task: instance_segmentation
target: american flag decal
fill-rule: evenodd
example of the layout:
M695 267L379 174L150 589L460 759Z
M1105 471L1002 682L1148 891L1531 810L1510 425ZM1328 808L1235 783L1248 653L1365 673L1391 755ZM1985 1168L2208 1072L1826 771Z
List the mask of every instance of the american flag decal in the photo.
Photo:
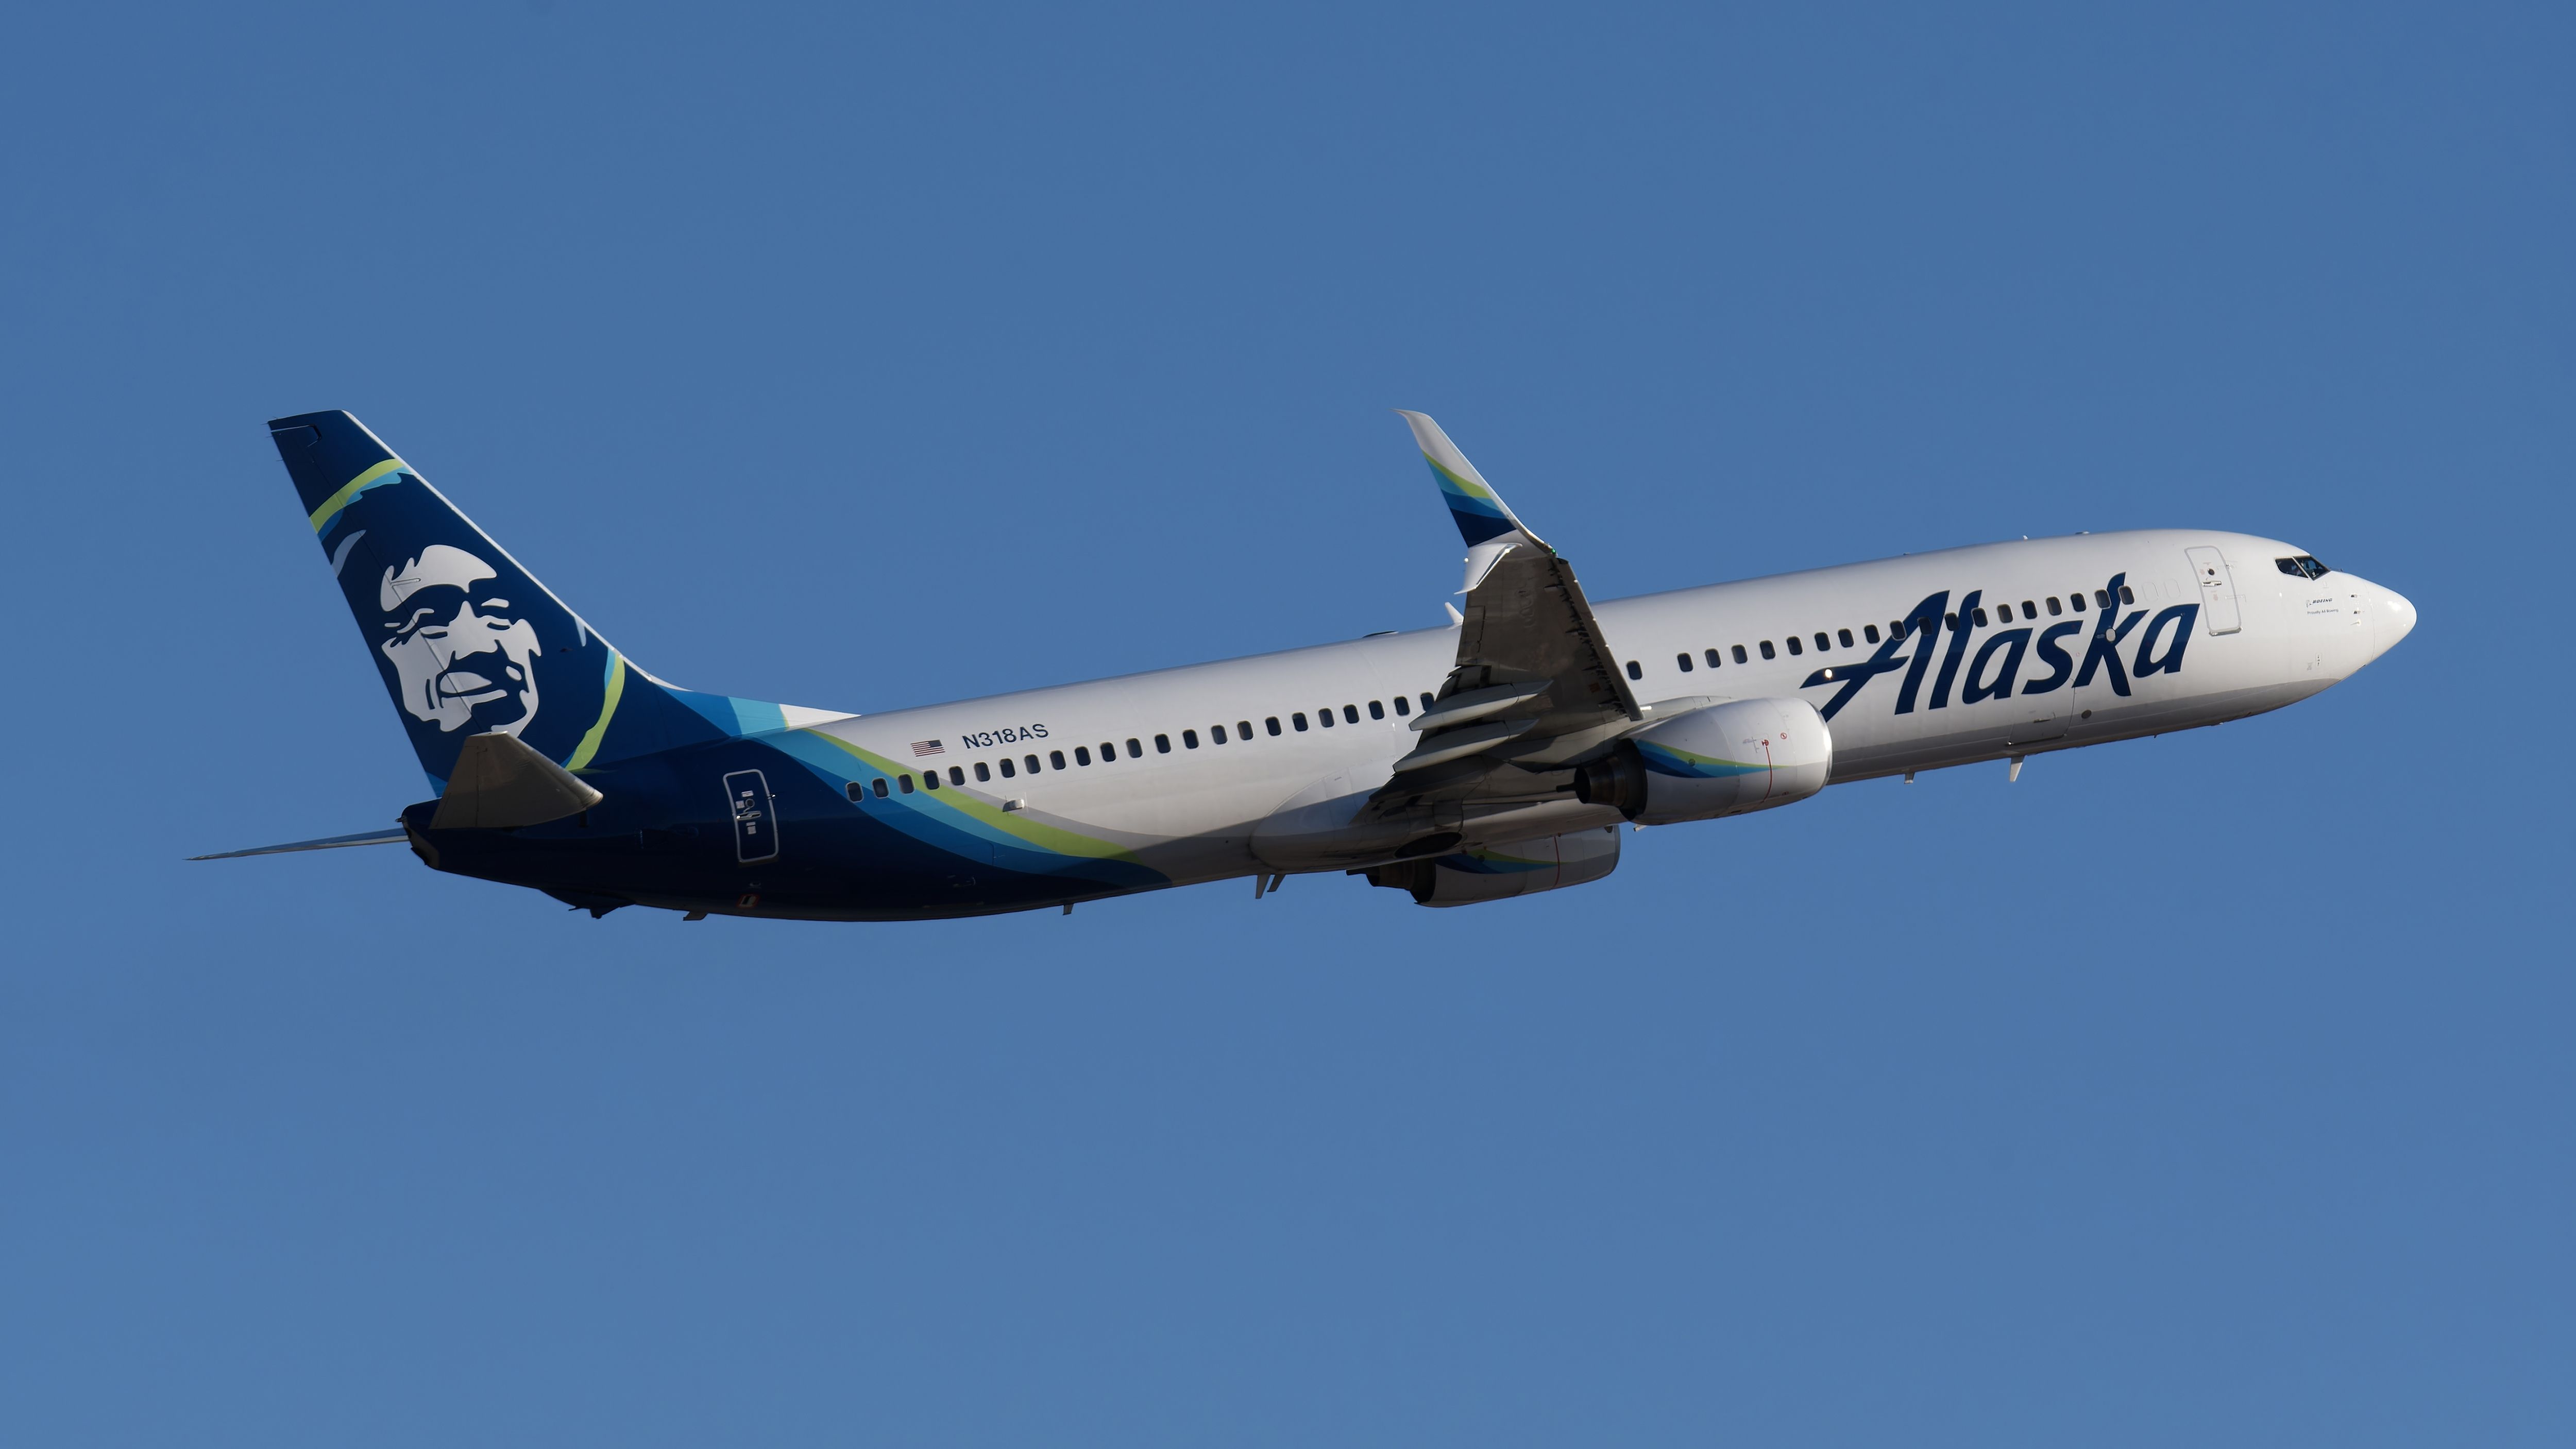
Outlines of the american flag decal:
M944 754L943 744L939 739L911 742L911 751L916 758Z

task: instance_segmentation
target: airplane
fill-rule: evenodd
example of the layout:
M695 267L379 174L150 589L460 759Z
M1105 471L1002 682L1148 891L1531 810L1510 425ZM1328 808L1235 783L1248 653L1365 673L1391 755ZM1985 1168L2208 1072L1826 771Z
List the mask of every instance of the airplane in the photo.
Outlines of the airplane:
M1724 818L1796 803L1836 784L1999 760L2016 779L2027 756L2235 721L2305 700L2374 661L2414 627L2412 603L2287 543L2240 533L2159 529L1983 544L1591 604L1568 561L1523 522L1429 416L1401 411L1465 544L1464 585L1446 626L869 715L688 691L654 676L610 644L348 412L276 418L270 432L432 789L387 829L201 857L213 859L401 842L433 870L536 889L596 918L631 904L705 916L845 921L932 919L1016 912L1248 876L1258 900L1294 874L1347 873L1435 908L1486 903L1599 881L1618 865L1621 830Z

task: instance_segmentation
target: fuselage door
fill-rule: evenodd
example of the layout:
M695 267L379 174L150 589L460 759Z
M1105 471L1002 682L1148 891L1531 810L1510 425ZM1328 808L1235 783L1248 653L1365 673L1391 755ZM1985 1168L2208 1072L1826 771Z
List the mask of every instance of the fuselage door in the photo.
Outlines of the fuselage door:
M2198 588L2202 607L2201 613L2209 634L2216 636L2237 633L2241 627L2240 607L2229 569L2219 550L2215 547L2201 546L2186 550Z
M775 859L779 853L779 838L774 804L763 773L756 769L728 773L723 777L740 864L750 864Z

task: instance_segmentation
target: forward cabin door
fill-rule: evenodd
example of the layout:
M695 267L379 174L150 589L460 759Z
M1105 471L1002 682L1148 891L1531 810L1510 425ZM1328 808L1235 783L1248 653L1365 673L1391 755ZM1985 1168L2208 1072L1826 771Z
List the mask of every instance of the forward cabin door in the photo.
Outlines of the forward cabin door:
M2201 615L2211 636L2236 634L2242 628L2238 597L2227 565L2217 547L2203 546L2186 549L2199 592Z

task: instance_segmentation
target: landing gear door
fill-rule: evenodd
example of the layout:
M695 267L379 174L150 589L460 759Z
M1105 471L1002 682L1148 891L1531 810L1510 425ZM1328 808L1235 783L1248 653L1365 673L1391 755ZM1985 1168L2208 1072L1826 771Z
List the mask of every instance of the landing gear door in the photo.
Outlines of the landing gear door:
M780 851L775 807L763 773L757 769L727 773L724 778L739 863L750 864L776 859Z
M2240 606L2229 569L2218 548L2203 546L2186 550L2198 588L2202 617L2211 636L2239 633L2241 626Z

